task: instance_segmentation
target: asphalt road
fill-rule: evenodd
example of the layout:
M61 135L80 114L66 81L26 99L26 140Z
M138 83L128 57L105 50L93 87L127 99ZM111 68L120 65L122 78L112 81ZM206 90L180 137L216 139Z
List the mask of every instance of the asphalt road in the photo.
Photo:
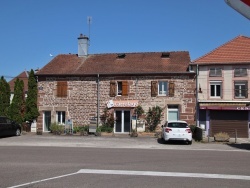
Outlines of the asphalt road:
M235 145L215 144L207 144L195 143L191 146L179 143L163 144L156 138L114 138L92 137L83 138L81 137L31 136L23 136L19 137L0 138L0 187L73 187L71 188L81 187L177 187L249 187L250 181L250 157L249 148L247 143Z

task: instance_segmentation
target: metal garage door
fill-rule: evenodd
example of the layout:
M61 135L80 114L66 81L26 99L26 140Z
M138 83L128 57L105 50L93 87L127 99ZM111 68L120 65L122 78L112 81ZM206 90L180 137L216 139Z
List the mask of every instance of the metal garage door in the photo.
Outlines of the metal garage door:
M220 110L221 111L215 110L211 110L210 113L210 134L212 137L215 133L222 132L227 132L230 136L231 137L235 137L235 133L237 130L237 137L242 138L248 138L248 111L234 111L228 110L224 111Z

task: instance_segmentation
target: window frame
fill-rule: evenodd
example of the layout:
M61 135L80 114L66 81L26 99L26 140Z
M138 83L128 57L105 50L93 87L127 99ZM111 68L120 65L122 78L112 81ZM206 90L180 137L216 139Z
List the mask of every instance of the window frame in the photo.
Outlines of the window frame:
M158 81L158 96L167 96L168 94L168 81ZM160 93L161 92L163 93Z
M244 77L248 76L248 72L247 68L243 67L245 68L240 67L239 68L235 68L234 71L234 77Z
M210 81L209 84L209 94L210 98L222 98L222 81ZM221 95L217 95L217 86L221 86L220 87L219 91L220 89L219 93L220 92L219 94ZM213 91L214 89L213 94L212 96L212 86L214 86L214 87Z
M234 81L234 98L248 98L248 81ZM236 89L236 86L239 86L240 88ZM243 87L242 89L241 86L245 86L245 90ZM237 93L237 89L238 91L238 96Z
M209 68L209 77L222 77L222 68L214 67L213 68Z
M64 111L56 111L56 122L61 125L65 125L66 123L66 112Z
M129 86L128 81L117 81L116 88L116 96L128 96L129 90Z

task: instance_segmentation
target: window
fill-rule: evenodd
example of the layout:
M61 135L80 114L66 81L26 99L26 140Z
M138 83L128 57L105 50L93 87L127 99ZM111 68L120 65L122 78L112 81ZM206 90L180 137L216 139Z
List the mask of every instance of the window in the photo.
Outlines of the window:
M211 77L221 77L222 75L222 69L220 68L210 68L209 75Z
M163 81L159 81L158 84L158 95L161 96L166 96L167 94L167 82Z
M174 82L169 82L169 83L166 81L158 81L160 82L155 81L151 81L151 95L152 97L161 96L166 96L168 95L170 97L174 97Z
M57 97L67 97L67 81L58 81L57 84Z
M118 82L117 83L117 95L120 96L127 96L128 94L128 82L126 81L121 81L123 82L120 81Z
M110 97L121 96L128 96L128 81L122 81L114 82L116 81L111 81L110 84Z
M167 120L170 121L175 121L179 120L179 112L178 105L168 105L167 115L168 113Z
M247 68L235 68L234 72L234 76L237 77L242 77L247 76Z
M221 81L217 81L217 83L215 80L214 82L210 82L210 96L213 97L221 97L221 88L222 86Z
M60 124L65 124L65 111L57 111L57 123Z
M235 98L247 98L248 96L248 86L247 88L248 82L246 81L235 81L234 86L235 90L234 88L235 92Z

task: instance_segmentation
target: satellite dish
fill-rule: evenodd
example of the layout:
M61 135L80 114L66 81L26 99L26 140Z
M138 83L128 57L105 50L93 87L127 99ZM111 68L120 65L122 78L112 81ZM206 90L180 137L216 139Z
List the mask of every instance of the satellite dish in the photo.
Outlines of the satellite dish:
M226 3L238 12L250 20L250 0L225 0Z

